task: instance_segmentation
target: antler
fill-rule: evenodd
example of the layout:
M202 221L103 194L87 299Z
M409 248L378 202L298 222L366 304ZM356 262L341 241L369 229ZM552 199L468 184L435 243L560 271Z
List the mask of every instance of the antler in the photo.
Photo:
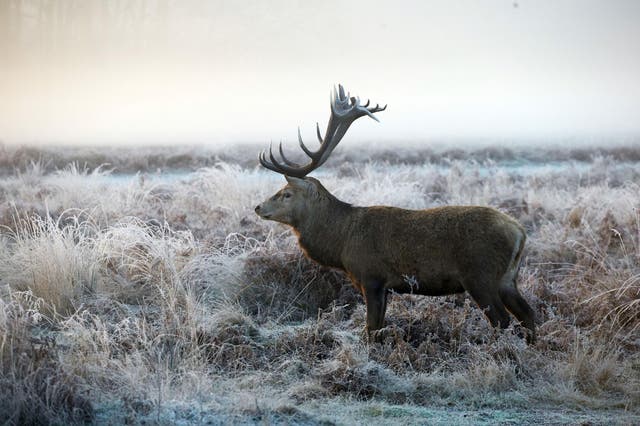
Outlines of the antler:
M305 146L298 127L298 138L300 146L305 153L312 160L307 165L301 165L287 159L283 151L281 142L279 146L279 152L283 163L279 162L273 154L271 144L269 150L269 161L265 151L261 152L259 159L262 166L279 173L294 177L302 178L325 162L341 140L352 123L360 117L367 115L375 120L379 121L372 113L386 110L387 105L380 107L377 103L375 107L369 107L370 103L368 99L365 105L361 105L359 97L350 97L349 93L345 96L344 88L340 84L338 90L334 88L331 98L331 114L324 137L320 133L319 123L317 126L317 136L321 147L316 151L311 151Z

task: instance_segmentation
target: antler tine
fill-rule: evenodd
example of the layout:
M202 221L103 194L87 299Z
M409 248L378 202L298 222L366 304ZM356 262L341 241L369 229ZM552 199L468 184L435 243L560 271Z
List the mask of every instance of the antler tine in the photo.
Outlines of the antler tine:
M338 85L339 89L339 93L340 99L344 99L345 97L344 89L342 85L340 84Z
M261 159L261 164L270 169L279 173L288 175L289 176L299 177L303 177L313 169L309 169L309 165L303 167L297 166L291 166L278 162L273 154L272 150L272 146L270 144L269 155L271 162L266 161L265 156Z
M320 132L319 123L316 123L316 125L317 137L320 144L324 143L323 142L323 139Z
M345 95L345 92L343 87L340 83L338 86L338 90L334 89L334 93L332 97L332 106L342 105L346 104L348 107L350 98L348 95Z
M278 161L273 153L271 143L269 149L269 159L267 159L266 151L261 152L258 159L264 167L282 174L295 177L303 177L320 166L325 162L344 136L352 123L360 117L367 115L378 121L373 113L385 110L387 105L381 109L377 103L375 107L369 108L370 103L368 99L366 105L362 105L358 96L351 97L349 92L345 93L344 88L340 83L336 89L335 85L331 94L331 112L324 138L321 134L319 124L316 124L316 132L320 147L317 151L313 151L306 147L301 136L300 128L298 128L298 140L301 148L311 161L304 165L300 165L286 158L281 142L279 146L279 153L284 164Z
M284 162L286 164L289 166L296 167L300 167L300 165L299 164L289 160L285 155L283 150L282 143L281 141L279 144L279 150L280 156Z
M300 127L298 127L298 138L299 144L302 149L305 153L306 155L312 158L314 157L314 153L307 148L304 143L301 134Z
M276 160L273 154L272 149L272 143L270 143L269 152L269 156L271 161L267 160L266 155L266 151L262 151L259 156L259 160L262 166L274 171L279 172L281 164Z
M373 108L370 108L369 111L373 113L374 112L378 112L386 110L386 109L388 105L386 104L385 103L384 107L379 107L379 104L375 104L377 105Z
M272 151L272 143L270 143L269 152L269 158L270 156L271 163L274 167L279 168L282 166L276 159Z
M278 168L267 160L266 157L266 151L262 151L259 156L259 160L262 166L269 169L273 171L280 172Z
M266 151L262 151L259 156L259 160L262 166L278 173L290 176L302 178L312 171L316 167L314 161L304 166L301 166L283 157L285 164L280 163L273 153L271 142L269 150L269 159L267 159Z

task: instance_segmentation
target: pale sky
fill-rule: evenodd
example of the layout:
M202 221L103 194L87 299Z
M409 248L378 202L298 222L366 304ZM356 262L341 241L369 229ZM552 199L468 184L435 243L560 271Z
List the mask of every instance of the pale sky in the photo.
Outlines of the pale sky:
M449 138L510 141L519 139L636 137L640 135L640 1L630 0L406 1L308 1L60 0L51 2L1 0L0 5L0 141L7 143L134 144L173 143L266 142L282 140L294 145L299 124L306 139L312 139L316 120L326 126L330 89L340 82L352 93L390 106L379 116L381 124L363 118L350 129L350 139L363 142L425 141Z

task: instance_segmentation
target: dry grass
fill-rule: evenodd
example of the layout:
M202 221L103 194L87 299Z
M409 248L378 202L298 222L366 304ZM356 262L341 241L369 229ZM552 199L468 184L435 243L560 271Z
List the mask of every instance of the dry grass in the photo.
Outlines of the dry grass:
M363 339L364 303L342 274L313 264L302 256L293 235L282 226L257 219L252 207L282 184L280 177L225 162L176 178L142 175L125 178L111 175L107 168L89 169L72 165L50 174L45 158L0 180L0 284L1 417L10 423L151 422L282 422L314 424L324 421L347 422L406 423L420 407L461 410L532 410L567 414L563 421L574 421L573 410L591 413L596 422L614 412L623 423L640 420L640 170L633 162L618 166L611 158L595 157L585 166L531 172L463 158L427 163L409 159L411 164L345 164L325 171L323 183L340 197L360 205L377 203L420 208L452 203L493 205L511 213L527 227L529 238L519 286L536 311L540 342L529 348L518 335L518 325L504 332L493 330L477 307L466 297L393 296L378 344Z

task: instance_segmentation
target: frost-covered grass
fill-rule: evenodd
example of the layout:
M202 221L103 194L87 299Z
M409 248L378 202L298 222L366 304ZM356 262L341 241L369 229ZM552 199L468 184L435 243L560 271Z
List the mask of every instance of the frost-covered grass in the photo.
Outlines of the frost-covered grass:
M529 237L519 285L536 312L540 341L530 348L511 330L495 331L468 297L393 296L379 343L368 343L363 336L365 305L341 273L318 266L304 258L287 227L258 219L252 208L284 184L283 178L255 167L223 162L167 179L153 173L116 177L109 167L85 167L72 162L51 172L46 157L20 167L0 180L0 417L12 423L130 422L191 423L377 423L382 424L534 422L640 422L640 164L629 161L621 165L614 157L598 156L531 173L504 166L504 153L497 159L440 158L434 162L394 157L392 165L379 153L375 162L331 161L319 175L325 186L343 200L361 205L387 204L408 208L425 208L445 204L488 204L511 214L526 227Z

